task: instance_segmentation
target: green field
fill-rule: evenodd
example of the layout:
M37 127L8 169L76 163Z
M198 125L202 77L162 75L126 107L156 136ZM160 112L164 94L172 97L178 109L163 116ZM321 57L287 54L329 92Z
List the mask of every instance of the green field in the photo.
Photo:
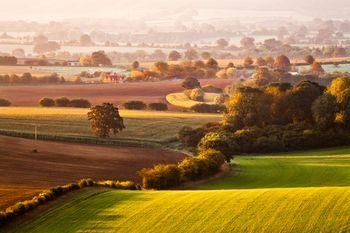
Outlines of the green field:
M210 182L199 186L198 189L247 189L260 188L303 187L350 186L350 148L344 148L340 149L330 149L305 152L287 153L283 153L275 155L253 156L241 156L234 159L233 170L227 175L218 181Z
M0 130L30 133L34 132L34 125L38 125L38 134L59 136L89 138L95 138L91 131L87 116L88 109L58 108L22 107L0 108ZM174 139L181 127L186 126L198 127L206 123L219 121L222 116L211 114L198 114L192 113L170 112L138 111L121 110L120 113L123 118L126 126L126 130L112 137L111 140L123 141L122 140L147 142L152 143L166 143Z
M162 191L158 192L122 191L101 191L93 194L89 192L62 204L58 204L55 208L42 214L36 219L27 224L16 227L13 232L52 232L170 232L301 232L348 232L350 217L350 188L310 188L280 189L227 190L215 191Z
M206 190L159 191L121 191L100 189L88 190L78 193L74 197L56 201L55 207L36 211L30 219L23 220L11 228L12 232L188 232L338 232L350 232L350 148L333 149L272 155L239 157L235 159L235 171L223 178L204 185L195 186L199 189L208 189Z

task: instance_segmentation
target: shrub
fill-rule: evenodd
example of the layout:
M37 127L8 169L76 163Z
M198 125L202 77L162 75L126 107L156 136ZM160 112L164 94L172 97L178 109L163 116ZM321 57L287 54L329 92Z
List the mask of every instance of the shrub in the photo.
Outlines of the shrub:
M70 100L68 98L64 97L61 97L55 100L55 105L58 107L68 107L70 103Z
M226 133L222 132L211 132L207 134L201 139L201 140L198 146L199 151L203 152L207 150L212 149L221 152L225 157L226 161L230 162L230 161L233 157L233 152L237 147L237 146L234 141L232 141L228 135Z
M4 107L11 106L11 102L5 99L0 99L0 107Z
M91 103L88 100L84 99L74 99L69 102L69 107L82 108L89 108L91 107Z
M98 187L99 186L113 188L119 189L134 190L136 189L134 182L128 181L124 181L124 182L108 180L107 181L103 181L97 182Z
M197 104L191 107L190 110L199 113L222 113L226 111L226 107L223 105L216 105L218 104L212 105L206 104L202 103L204 104Z
M179 141L186 147L188 148L191 147L197 147L198 144L205 133L203 129L204 128L200 128L194 129L190 127L184 126L186 127L181 128L178 134Z
M156 190L166 189L177 186L180 184L181 178L181 174L180 170L176 165L172 164L165 165L161 164L160 164L148 169L142 169L139 173L142 178L143 188L146 189L158 189Z
M79 187L81 188L85 187L89 187L95 185L95 183L92 179L88 178L89 179L83 179L78 182Z
M140 101L128 101L130 102L125 102L123 105L124 108L130 110L142 110L146 109L147 105L144 102Z
M200 86L201 86L199 81L195 78L187 77L189 78L187 78L183 81L182 86L183 88L188 89L200 88Z
M168 109L168 108L167 104L163 103L151 103L148 105L149 109L157 111L167 111Z
M192 100L197 101L203 102L204 100L204 95L205 95L204 91L200 88L196 88L192 90L189 98Z
M45 97L43 98L39 101L40 106L45 107L53 107L55 105L55 101L54 100L50 98Z

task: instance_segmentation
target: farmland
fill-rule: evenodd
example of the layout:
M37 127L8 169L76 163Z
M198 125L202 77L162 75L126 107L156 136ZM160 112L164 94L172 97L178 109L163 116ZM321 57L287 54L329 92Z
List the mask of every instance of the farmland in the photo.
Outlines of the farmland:
M348 201L350 197L349 180L350 171L349 148L339 148L326 150L258 156L238 157L235 161L235 175L231 174L219 180L207 184L196 186L197 190L175 191L118 191L102 189L87 190L76 194L69 198L57 200L54 206L34 213L29 222L25 220L11 230L15 232L62 232L74 232L78 231L89 232L196 232L200 231L211 232L349 232L350 206Z
M38 127L38 133L44 135L62 136L76 138L88 138L97 139L92 133L86 115L89 109L55 108L23 107L0 108L0 130L15 132L23 132L33 134L35 123ZM121 110L120 113L123 118L127 129L113 137L108 141L114 140L121 143L125 142L146 143L162 144L173 140L181 127L186 126L198 127L206 123L220 120L222 116L215 114L201 114L189 113L167 112L139 111Z
M152 149L128 147L115 147L56 142L38 141L0 136L0 170L2 174L0 177L0 210L18 201L22 201L47 188L76 181L83 178L90 177L96 180L104 180L109 179L118 180L138 180L136 172L145 167L149 167L156 163L163 163L176 162L183 158L181 153L174 152L157 149Z
M206 104L215 104L215 98L220 96L219 94L211 93L205 93L203 102L196 101L189 99L189 97L183 93L174 93L166 96L167 101L171 104L176 106L185 108L189 108L197 104L205 103Z
M183 91L181 84L182 80L173 80L175 81L152 82L128 83L118 84L114 85L110 84L96 84L74 85L56 85L34 86L0 86L0 98L8 99L15 106L37 106L39 100L43 97L58 98L64 96L71 99L76 98L84 98L89 100L93 104L100 104L104 102L109 102L117 104L130 100L140 100L147 103L156 102L166 102L165 96L171 93ZM232 81L227 79L209 79L207 80L200 80L202 85L208 85L208 84L223 88L231 84Z

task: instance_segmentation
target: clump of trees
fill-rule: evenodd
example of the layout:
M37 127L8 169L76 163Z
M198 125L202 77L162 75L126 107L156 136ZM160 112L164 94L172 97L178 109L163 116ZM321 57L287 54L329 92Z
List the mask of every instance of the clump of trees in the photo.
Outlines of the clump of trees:
M154 189L161 190L167 189L178 186L185 182L199 180L210 176L219 172L221 167L225 162L225 157L221 152L209 149L211 150L202 151L196 156L192 157L188 157L183 160L177 164L160 164L156 165L152 168L143 169L138 173L142 178L142 188L147 189Z
M150 110L161 111L167 111L168 109L168 105L164 103L150 103L149 105L148 103L148 107Z
M350 113L350 82L348 78L336 78L327 89L316 83L308 81L303 81L294 86L286 83L274 83L261 88L245 87L236 89L227 105L227 111L222 122L218 123L215 127L199 129L185 129L181 131L179 139L185 147L191 147L200 150L214 149L220 151L229 162L231 154L238 154L283 151L331 146L349 145Z
M123 120L124 119L120 116L118 108L114 107L114 105L110 103L105 103L101 105L97 105L91 108L87 115L91 125L91 127L94 133L99 137L104 138L108 138L110 134L111 133L116 134L126 128L125 127Z
M4 107L11 106L11 102L10 101L6 99L0 98L0 107Z
M98 52L94 52L90 55L82 56L80 59L80 63L84 65L85 66L99 66L101 65L108 66L112 65L112 63L110 59L105 53L104 51L96 51Z
M16 65L18 61L16 57L12 56L0 56L0 65Z
M88 100L84 99L75 99L69 100L69 99L65 97L61 97L54 100L54 99L46 97L44 97L39 101L39 105L43 107L64 107L83 108L89 108L91 107L91 103Z
M130 110L143 110L147 108L147 106L144 102L140 101L130 101L126 102L122 104L123 108Z
M59 76L57 73L53 73L50 75L38 76L34 76L30 73L25 73L20 76L15 74L9 75L0 75L0 84L44 84L42 83L49 84L55 84L64 83L66 82L64 78Z

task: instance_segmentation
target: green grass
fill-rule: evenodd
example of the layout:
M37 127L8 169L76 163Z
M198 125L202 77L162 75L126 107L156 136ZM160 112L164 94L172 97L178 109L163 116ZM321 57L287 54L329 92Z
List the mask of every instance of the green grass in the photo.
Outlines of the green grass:
M86 137L95 138L91 131L90 126L86 114L89 110L85 109L59 108L21 107L11 107L7 108L0 108L0 130L34 133L34 124L38 124L38 133L45 135L65 136L76 137ZM120 112L127 129L111 138L115 140L130 140L150 142L163 143L170 141L175 138L180 128L186 126L198 127L206 123L220 120L220 115L173 112L137 111L121 110Z
M281 189L230 190L216 191L162 191L158 192L120 191L102 191L98 194L88 194L59 205L43 214L38 218L24 225L17 225L12 232L24 232L28 233L41 232L167 232L298 232L348 232L350 217L350 188L300 188L290 189Z
M93 194L89 191L63 202L58 202L54 207L40 213L35 220L17 224L10 232L160 232L309 232L350 232L350 148L333 149L288 153L260 156L243 156L235 158L235 171L223 178L209 183L196 186L198 190L176 191L129 191L103 190Z
M350 186L350 148L339 148L337 149L329 149L304 152L284 153L272 155L256 156L241 156L234 159L232 172L221 179L197 186L198 189L242 189L265 188L298 187L314 187L337 186Z

